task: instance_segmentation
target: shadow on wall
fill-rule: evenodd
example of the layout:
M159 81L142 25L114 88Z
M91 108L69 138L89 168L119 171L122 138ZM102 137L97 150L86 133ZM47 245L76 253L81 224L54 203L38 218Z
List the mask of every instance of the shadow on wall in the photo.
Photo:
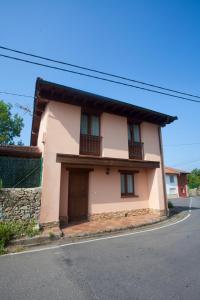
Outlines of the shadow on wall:
M154 192L155 187L153 183L155 179L156 169L148 169L146 173L147 173L147 184L148 198L150 202L151 200L151 197ZM151 207L151 202L149 203L149 207Z
M64 153L66 153L77 154L77 149L73 148L76 144L77 147L79 145L80 135L80 108L72 105L56 102L54 104L50 103L50 108L51 114L49 115L49 119L54 121L53 122L52 126L50 126L51 130L50 134L54 134L53 138L57 141L57 146L59 149L59 144L65 146L67 142L67 144L71 145L72 148L67 149L63 149ZM58 149L57 153L60 150ZM66 135L66 140L65 138Z
M143 143L144 141L144 158L148 160L154 160L159 161L160 159L160 152L159 135L158 127L157 125L144 122L141 125L141 138Z
M103 136L103 142L102 140L104 150L105 150L109 151L109 155L113 151L120 150L124 152L128 152L128 135L127 118L120 116L115 115L106 113L103 113L101 117L101 133Z
M59 216L62 217L67 218L68 214L68 195L69 177L69 172L70 171L66 170L66 166L62 164L61 167L61 176L60 193L60 201L59 212Z

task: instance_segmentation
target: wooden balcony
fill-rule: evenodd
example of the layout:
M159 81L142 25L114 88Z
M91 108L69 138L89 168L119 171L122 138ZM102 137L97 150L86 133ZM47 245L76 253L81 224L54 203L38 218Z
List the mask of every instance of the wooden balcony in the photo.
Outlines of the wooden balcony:
M139 142L135 142L129 141L129 158L132 159L142 160L144 159L143 156L144 158L143 151L143 143Z
M90 155L99 156L101 155L101 137L99 136L89 135L85 134L81 134L80 137L80 154L86 155Z

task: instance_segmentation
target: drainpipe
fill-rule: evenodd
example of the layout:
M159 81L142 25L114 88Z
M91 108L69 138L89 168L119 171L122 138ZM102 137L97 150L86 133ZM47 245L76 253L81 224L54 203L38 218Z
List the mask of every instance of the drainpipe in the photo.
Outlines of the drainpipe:
M161 162L162 179L163 183L164 199L164 201L165 213L167 217L169 214L168 205L166 189L165 173L164 170L164 161L163 150L162 137L161 126L158 127L159 144L160 148Z

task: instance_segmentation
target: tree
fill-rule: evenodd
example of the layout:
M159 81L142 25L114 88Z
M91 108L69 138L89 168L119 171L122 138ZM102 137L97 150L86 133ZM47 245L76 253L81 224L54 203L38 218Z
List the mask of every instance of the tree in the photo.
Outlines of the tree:
M14 140L16 137L20 137L20 135L21 131L24 126L23 119L17 114L12 115L11 110L13 105L5 103L3 100L0 100L0 145L7 144L11 145L14 144Z
M200 169L197 169L197 168L193 170L192 171L188 176L188 182L189 188L196 188L200 187Z

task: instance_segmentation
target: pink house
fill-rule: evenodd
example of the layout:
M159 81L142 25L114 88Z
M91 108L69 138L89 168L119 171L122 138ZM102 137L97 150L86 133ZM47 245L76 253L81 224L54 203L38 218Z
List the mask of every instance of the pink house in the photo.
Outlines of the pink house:
M112 215L137 213L148 210L152 210L163 215L167 213L167 208L163 162L161 128L177 119L171 116L83 91L45 81L38 78L36 84L31 140L31 145L39 147L42 153L43 160L42 191L40 223L47 226L58 224L84 220L89 218L108 217Z

